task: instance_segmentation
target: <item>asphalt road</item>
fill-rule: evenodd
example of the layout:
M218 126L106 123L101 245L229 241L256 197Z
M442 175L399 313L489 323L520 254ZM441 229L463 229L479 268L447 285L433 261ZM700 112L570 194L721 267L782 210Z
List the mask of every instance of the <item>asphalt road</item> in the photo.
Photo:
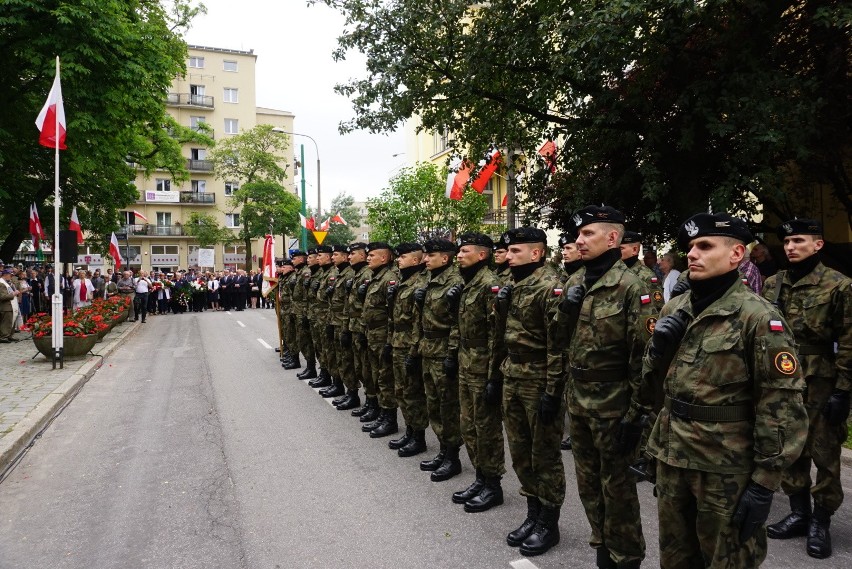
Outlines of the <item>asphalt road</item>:
M525 516L525 504L510 466L504 481L506 504L483 514L467 514L450 500L450 494L472 481L472 468L464 457L464 474L448 482L434 483L416 465L425 455L402 460L386 447L387 439L371 440L361 430L357 419L336 410L280 366L271 347L278 344L273 310L249 310L242 312L151 317L140 331L113 355L0 486L0 568L245 568L514 568L594 567L594 554L587 544L589 530L576 493L571 453L564 454L569 493L560 520L562 543L546 555L526 560L503 539ZM833 521L835 556L823 562L806 556L803 541L771 542L766 568L852 567L852 517L849 499ZM639 486L648 551L645 567L658 566L655 502L648 484ZM787 499L777 495L771 521L783 516ZM429 432L430 457L438 446Z

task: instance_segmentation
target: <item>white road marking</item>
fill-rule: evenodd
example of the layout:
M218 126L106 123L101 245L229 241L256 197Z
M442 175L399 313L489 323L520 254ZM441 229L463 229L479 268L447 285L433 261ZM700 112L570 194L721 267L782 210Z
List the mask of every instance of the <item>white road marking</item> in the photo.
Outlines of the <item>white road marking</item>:
M241 327L245 328L246 326L245 324L240 321L236 321Z
M230 315L232 313L229 311L225 311L226 314Z
M510 566L514 569L539 569L536 565L529 560L525 558L511 562L510 561Z
M271 346L262 339L258 337L257 341L266 348L269 349L273 349L272 346Z

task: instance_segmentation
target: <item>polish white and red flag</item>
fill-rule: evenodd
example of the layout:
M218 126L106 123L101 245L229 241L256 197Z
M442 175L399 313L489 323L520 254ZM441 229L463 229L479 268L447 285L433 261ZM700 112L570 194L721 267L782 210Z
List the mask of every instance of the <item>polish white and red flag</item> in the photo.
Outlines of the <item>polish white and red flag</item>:
M331 222L344 225L348 225L348 224L345 219L341 216L339 212L338 212L331 218Z
M120 251L118 240L114 232L111 235L109 250L109 254L113 259L115 266L115 271L118 272L123 264L123 260L121 256Z
M30 209L29 230L33 239L34 247L38 251L40 240L43 240L46 236L42 227L35 203L32 203Z
M277 280L275 271L274 250L275 252L274 238L272 235L266 234L263 249L263 263L262 274L263 278L261 294L265 299L277 284Z
M36 125L40 131L39 143L44 146L52 148L56 148L58 143L58 148L62 150L68 149L65 144L66 138L66 120L63 103L60 80L58 72L52 87L47 100L36 120Z
M320 230L318 231L329 231L331 222L331 218L329 218L322 222L321 224L318 229Z
M472 188L481 194L485 190L488 183L499 167L501 154L496 147L492 147L486 154L484 159L479 163L480 169L478 174L471 184Z
M446 187L445 197L454 200L459 200L463 199L464 191L467 184L470 178L471 172L471 165L469 161L463 160L459 157L455 157L450 163L448 173Z
M136 210L133 210L134 217L137 218L142 219L143 221L147 223L148 222L148 218L140 212Z
M84 242L82 230L77 214L76 207L74 207L71 216L69 224L69 230L77 232L77 243L80 244Z

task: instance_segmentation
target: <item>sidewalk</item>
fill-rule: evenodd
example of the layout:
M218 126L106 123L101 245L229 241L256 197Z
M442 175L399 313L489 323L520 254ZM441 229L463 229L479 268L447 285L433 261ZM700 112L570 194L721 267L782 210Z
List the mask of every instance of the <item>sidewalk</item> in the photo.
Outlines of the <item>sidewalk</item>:
M98 355L65 360L64 369L53 369L51 360L38 353L28 333L19 333L14 336L22 340L12 344L0 344L0 477L35 438L76 394L85 383L101 366L105 358L123 344L125 340L137 330L139 323L130 321L121 324L111 331L102 342L95 345L92 352Z

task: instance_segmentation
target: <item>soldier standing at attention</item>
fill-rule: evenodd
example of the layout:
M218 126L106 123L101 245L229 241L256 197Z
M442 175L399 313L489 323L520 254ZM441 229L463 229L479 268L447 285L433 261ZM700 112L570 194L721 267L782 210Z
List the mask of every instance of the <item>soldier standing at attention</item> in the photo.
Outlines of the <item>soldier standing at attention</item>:
M288 316L293 310L292 303L292 289L288 286L287 281L293 272L293 265L292 261L288 259L284 259L277 267L277 288L276 290L278 306L277 315L280 321L283 341L283 352L279 355L284 367L288 363L292 364L292 351L298 352L293 339Z
M664 404L657 417L648 442L649 452L656 458L660 559L663 569L687 567L758 567L766 557L766 537L764 525L783 473L799 457L807 435L807 414L800 394L804 386L791 332L776 308L743 285L737 268L753 238L744 221L725 214L699 214L692 217L681 226L678 239L681 250L687 251L690 291L666 303L643 358L643 385L631 409L634 425L641 414L650 412L656 383L663 380Z
M492 369L494 344L503 338L497 338L493 306L495 297L501 287L500 279L488 268L493 245L489 237L480 233L462 233L457 240L457 259L463 285L455 285L446 293L451 309L457 313L458 339L460 423L462 436L476 474L474 482L464 490L453 493L452 501L463 505L466 512L481 512L503 503L501 478L505 470L504 445L501 406L502 398L502 374L499 369L499 361Z
M388 445L390 449L396 449L400 457L414 456L426 451L425 430L428 425L427 406L420 365L411 361L406 365L407 358L417 341L414 331L417 316L414 295L415 290L426 285L427 278L422 268L423 249L421 244L412 242L399 244L394 251L397 258L398 282L388 288L388 302L392 305L389 339L396 398L406 424L406 431L402 437L389 441Z
M565 495L565 474L559 446L564 424L563 394L565 381L562 353L553 322L562 288L558 278L546 265L546 236L543 230L530 227L510 229L501 236L502 245L506 247L514 285L510 284L503 287L495 298L496 330L504 330L503 346L497 345L492 355L499 363L503 378L503 416L513 467L521 485L520 493L527 498L527 515L519 527L508 534L506 542L528 556L543 554L560 541L558 519Z
M582 260L576 242L576 232L574 227L571 232L560 235L558 243L561 251L562 261L562 268L564 272L564 277L559 280L566 282L570 277L582 268ZM560 448L563 450L572 450L570 434L561 441ZM565 397L566 411L567 409L567 391L566 389ZM567 433L569 424L566 422L565 429Z
M317 378L309 382L309 386L313 388L324 388L332 385L332 378L329 367L330 363L327 347L326 328L328 324L328 311L329 305L326 293L329 278L335 273L331 259L332 247L328 245L321 245L316 248L318 270L312 278L309 292L310 306L309 315L312 339L317 359L320 365L320 370Z
M493 251L494 251L495 273L503 285L510 284L512 276L508 261L506 258L507 254L507 248L503 241L502 237L494 246Z
M640 261L639 255L642 239L642 235L633 231L625 231L624 237L620 246L622 260L629 269L639 276L645 287L649 289L655 307L658 313L665 303L663 293L661 281L653 271Z
M292 307L284 314L285 322L285 330L287 330L291 341L288 345L289 349L287 355L290 356L281 363L286 370L297 369L301 367L299 356L301 344L299 338L299 327L298 316L300 307L297 298L297 287L300 283L300 273L306 262L306 253L297 249L291 256L293 270L287 274L285 284L289 292L283 293L288 295L290 300L289 306Z
M847 424L852 386L852 282L842 274L821 264L820 251L824 245L821 223L810 219L795 219L782 224L777 231L790 264L789 269L768 278L763 289L763 296L778 308L791 328L798 346L797 350L806 384L805 400L809 421L809 431L805 447L799 459L786 470L781 480L781 487L789 497L791 513L779 522L767 527L767 536L774 539L786 539L807 535L806 551L809 556L821 559L831 556L830 518L842 503L844 495L840 480L840 448L847 436ZM817 473L815 486L810 475L812 462L816 467ZM814 503L812 514L811 495Z
M308 249L306 257L307 261L303 268L298 272L299 280L293 294L293 303L296 310L296 319L300 349L306 360L306 368L296 375L299 380L316 378L315 353L310 330L310 322L308 314L310 304L309 295L312 275L319 269L316 263L316 253L315 249Z
M624 422L633 392L640 386L643 352L657 314L646 286L621 260L620 243L624 233L624 215L610 206L588 206L575 213L573 220L578 229L577 244L585 267L568 280L559 311L559 318L568 339L568 393L570 428L578 489L591 529L590 545L596 549L598 567L638 568L646 555L635 480L628 474L642 430Z
M320 395L325 398L341 396L345 394L343 379L343 373L351 373L351 369L343 370L346 364L340 343L340 337L345 309L346 292L343 283L354 274L349 266L347 249L347 245L332 245L331 261L334 267L326 282L326 286L323 292L328 305L328 311L325 329L326 350L328 351L328 363L332 377L332 385L321 390Z
M447 297L449 290L463 282L452 261L457 249L455 244L445 239L432 239L424 244L426 267L430 275L426 287L415 290L415 300L420 312L417 347L412 349L410 356L421 359L423 378L430 424L440 443L439 453L432 459L420 463L421 470L431 472L430 479L436 482L448 480L461 472L459 453L462 442L460 428L458 382L458 338L451 336L456 317Z
M341 399L333 401L337 409L342 411L352 409L352 415L361 417L373 408L371 405L360 406L360 398L358 394L359 384L367 385L365 377L370 374L369 365L366 354L366 338L362 321L363 297L360 293L360 286L368 282L371 271L366 261L366 243L357 242L348 245L348 261L355 276L345 279L344 285L347 296L340 340L340 345L352 363L352 375L344 373L343 380L348 393ZM365 285L363 294L367 294Z

